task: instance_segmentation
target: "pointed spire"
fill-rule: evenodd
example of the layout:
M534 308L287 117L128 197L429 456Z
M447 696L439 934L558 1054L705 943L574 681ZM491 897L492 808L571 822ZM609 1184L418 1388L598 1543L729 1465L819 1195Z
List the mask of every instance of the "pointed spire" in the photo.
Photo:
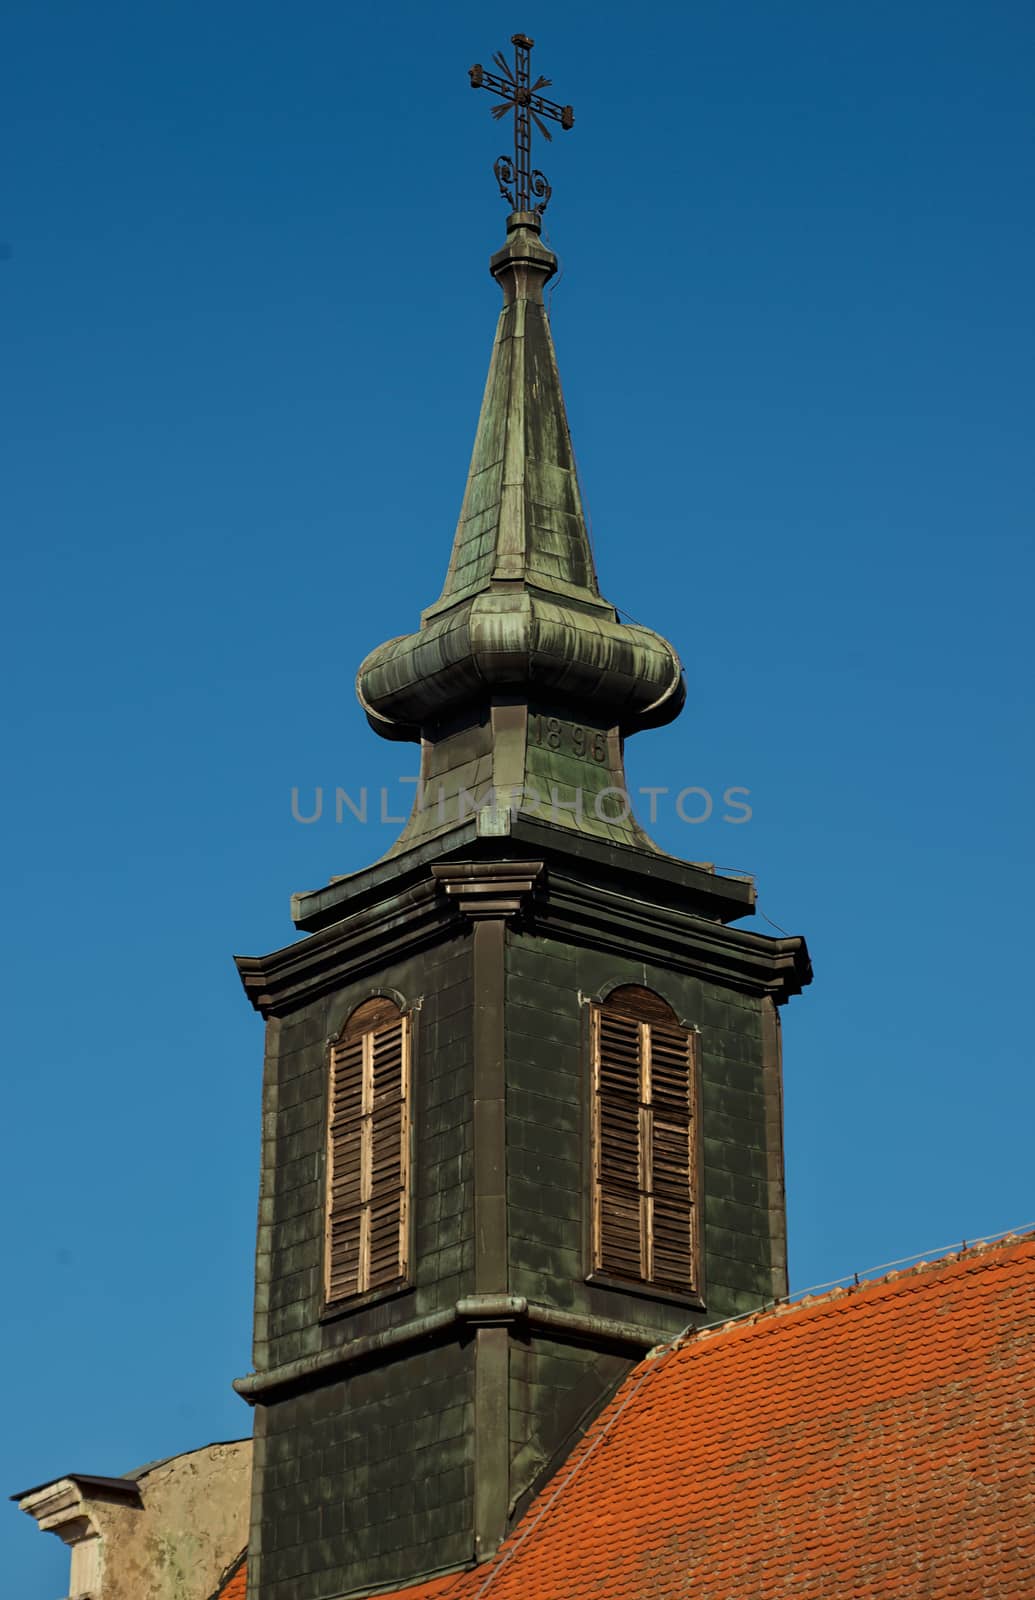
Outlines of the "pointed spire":
M583 509L554 347L543 296L544 286L557 271L556 257L540 241L540 217L526 212L511 214L506 245L493 257L489 268L505 294L452 555L441 599L424 614L427 618L496 583L518 582L615 613L600 597Z
M655 848L628 812L622 750L625 735L673 720L683 706L685 687L677 654L659 634L622 621L598 589L543 289L556 270L556 258L541 242L539 215L516 211L509 217L507 242L489 264L504 296L462 507L442 596L422 614L419 632L386 642L367 657L357 675L357 694L373 728L385 737L422 743L421 782L413 815L392 853L441 835L475 813L487 832L500 832L507 816L525 813L580 832L651 851Z

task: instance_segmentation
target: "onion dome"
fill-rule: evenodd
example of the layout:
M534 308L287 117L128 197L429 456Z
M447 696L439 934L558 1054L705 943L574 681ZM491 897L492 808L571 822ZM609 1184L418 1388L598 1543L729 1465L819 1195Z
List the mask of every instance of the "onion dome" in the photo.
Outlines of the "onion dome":
M479 790L490 795L485 806L533 813L566 827L653 849L624 802L623 737L673 720L684 704L685 685L679 660L671 644L648 628L624 622L599 592L543 289L556 270L556 257L541 241L539 215L523 210L509 216L507 242L489 263L504 297L460 516L442 596L422 614L419 631L379 645L360 665L356 691L372 728L386 738L422 743L422 773L415 811L396 850L448 830L461 803L480 811Z

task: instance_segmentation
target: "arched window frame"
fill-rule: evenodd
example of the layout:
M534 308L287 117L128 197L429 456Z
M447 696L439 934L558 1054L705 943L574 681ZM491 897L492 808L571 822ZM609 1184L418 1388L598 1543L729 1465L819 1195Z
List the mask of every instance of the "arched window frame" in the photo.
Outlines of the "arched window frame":
M700 1170L700 1053L698 1032L683 1025L669 1004L651 990L631 985L617 988L590 1009L592 1081L592 1276L698 1301L703 1287Z
M410 1158L412 1134L412 1015L387 996L379 996L363 1002L353 1012L329 1048L324 1267L324 1298L328 1309L396 1289L408 1281L410 1249Z

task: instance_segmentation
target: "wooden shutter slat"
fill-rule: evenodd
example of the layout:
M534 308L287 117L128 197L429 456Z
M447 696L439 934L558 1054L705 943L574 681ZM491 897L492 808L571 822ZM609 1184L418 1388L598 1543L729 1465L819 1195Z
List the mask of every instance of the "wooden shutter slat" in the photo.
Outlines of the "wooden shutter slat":
M683 1200L669 1210L667 1197L656 1194L654 1200L653 1233L654 1259L654 1281L671 1287L687 1288L692 1280L692 1216L690 1204Z
M640 1198L636 1191L625 1193L619 1190L605 1190L601 1194L601 1237L600 1264L603 1269L624 1276L638 1276L640 1272Z
M674 1188L690 1197L690 1166L691 1158L689 1122L674 1124L663 1121L655 1116L653 1130L652 1172L655 1189Z
M401 1194L397 1191L389 1201L371 1210L370 1273L370 1286L379 1286L393 1281L400 1275L399 1256L399 1245L401 1202Z

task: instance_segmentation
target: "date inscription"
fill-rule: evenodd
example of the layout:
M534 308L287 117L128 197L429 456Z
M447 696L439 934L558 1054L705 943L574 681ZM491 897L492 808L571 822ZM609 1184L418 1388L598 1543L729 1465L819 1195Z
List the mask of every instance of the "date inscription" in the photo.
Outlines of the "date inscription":
M529 715L529 735L534 743L549 750L562 752L603 765L607 762L607 736L605 732L554 717L533 714Z

